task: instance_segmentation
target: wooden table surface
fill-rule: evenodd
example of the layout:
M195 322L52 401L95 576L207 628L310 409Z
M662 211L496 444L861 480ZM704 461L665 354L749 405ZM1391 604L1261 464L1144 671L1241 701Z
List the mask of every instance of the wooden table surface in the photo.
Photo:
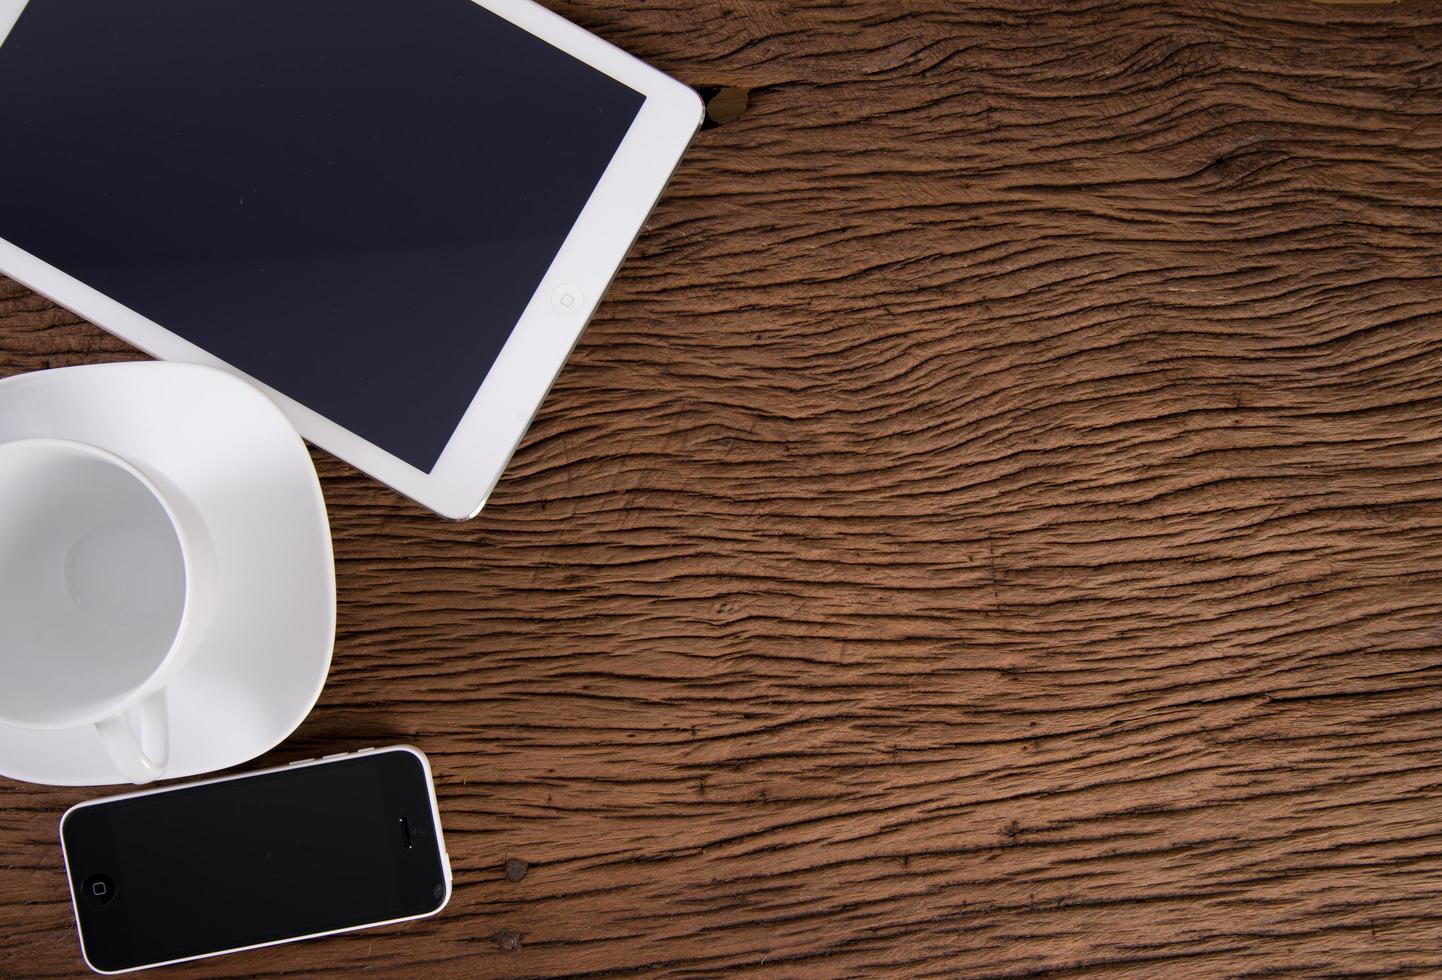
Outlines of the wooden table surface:
M803 2L561 0L555 9L693 85L727 89L725 123L701 133L488 507L472 523L445 523L318 451L339 563L339 631L330 683L310 720L261 765L400 740L432 755L455 873L455 899L438 919L171 969L170 977L319 974L422 977L633 973L809 975L1169 976L1442 972L1442 4L1205 3ZM55 833L63 808L100 792L0 783L0 973L34 978L82 972ZM7 280L0 283L0 374L135 356L126 346Z

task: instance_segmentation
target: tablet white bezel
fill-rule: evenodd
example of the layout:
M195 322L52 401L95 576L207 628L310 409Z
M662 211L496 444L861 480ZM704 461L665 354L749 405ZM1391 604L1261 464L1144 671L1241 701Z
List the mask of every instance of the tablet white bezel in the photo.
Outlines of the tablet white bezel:
M248 379L269 393L307 439L443 516L460 520L474 516L484 504L701 121L703 106L696 92L529 0L470 0L645 96L639 113L432 471L421 471L352 432L203 351L185 339L1 238L0 271L155 357L217 366ZM0 0L0 46L28 1ZM567 309L556 296L563 286L575 302Z

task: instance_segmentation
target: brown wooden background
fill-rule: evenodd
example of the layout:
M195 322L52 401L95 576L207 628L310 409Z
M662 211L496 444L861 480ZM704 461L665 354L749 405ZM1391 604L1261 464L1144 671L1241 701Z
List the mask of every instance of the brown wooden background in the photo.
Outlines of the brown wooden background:
M331 681L314 716L267 763L407 739L433 755L456 876L455 900L439 919L171 970L171 976L353 974L438 977L644 972L829 976L880 971L1011 976L1442 973L1442 5L1019 3L561 0L555 9L692 84L749 91L748 111L700 136L487 510L471 524L446 524L319 453L336 538L341 624ZM54 830L62 808L95 792L0 784L0 973L56 977L81 970ZM10 282L0 282L0 374L133 356L125 346Z

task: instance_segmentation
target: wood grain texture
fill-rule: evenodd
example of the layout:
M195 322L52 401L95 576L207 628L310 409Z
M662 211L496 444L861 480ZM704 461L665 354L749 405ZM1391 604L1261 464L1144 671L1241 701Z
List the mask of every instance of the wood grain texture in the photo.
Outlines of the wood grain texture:
M318 452L335 534L341 622L332 678L313 717L267 763L406 739L432 754L456 875L455 900L436 920L174 969L169 975L535 976L560 974L1097 976L1442 974L1442 4L1020 3L561 0L553 8L689 83L749 92L745 114L701 134L491 502L477 521L448 525ZM0 973L50 978L80 971L54 828L64 807L94 793L0 784ZM134 356L125 346L14 284L0 284L0 374Z

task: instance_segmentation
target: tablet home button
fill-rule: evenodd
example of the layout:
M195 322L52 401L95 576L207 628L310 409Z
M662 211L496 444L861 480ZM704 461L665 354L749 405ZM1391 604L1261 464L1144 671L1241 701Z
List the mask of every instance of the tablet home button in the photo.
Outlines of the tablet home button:
M577 286L567 283L556 288L552 295L552 305L558 313L571 314L579 312L582 304L582 294Z

